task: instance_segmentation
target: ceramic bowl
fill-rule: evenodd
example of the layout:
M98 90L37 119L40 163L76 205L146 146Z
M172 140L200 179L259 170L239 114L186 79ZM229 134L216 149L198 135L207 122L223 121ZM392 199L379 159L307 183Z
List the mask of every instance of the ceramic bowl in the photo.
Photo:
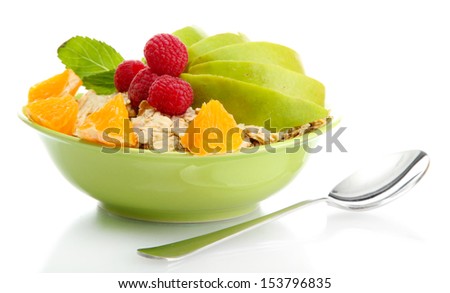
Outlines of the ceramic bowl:
M175 222L197 222L219 220L240 216L253 211L259 203L285 186L294 178L306 161L308 154L305 150L305 138L297 138L273 144L271 149L260 147L245 153L240 152L230 154L199 157L186 153L158 153L136 149L122 149L112 153L107 151L100 145L83 141L78 138L56 132L36 124L23 115L18 115L23 121L38 132L50 155L56 165L68 181L90 196L98 200L103 208L113 214L130 218L152 221ZM318 137L318 133L309 133L307 145L311 146Z

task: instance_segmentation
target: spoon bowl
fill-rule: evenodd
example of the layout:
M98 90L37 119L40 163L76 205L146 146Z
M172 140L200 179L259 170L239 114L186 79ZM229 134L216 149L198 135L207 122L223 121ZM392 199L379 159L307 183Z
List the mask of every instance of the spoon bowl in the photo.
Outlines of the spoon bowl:
M327 197L304 201L297 203L275 212L214 232L177 242L155 247L138 249L139 254L146 257L173 260L192 254L212 245L266 223L295 210L313 203L326 202L331 206L353 211L362 211L379 207L397 198L415 185L423 176L427 170L430 162L428 155L424 152L419 150L410 150L392 154L367 165L347 177L334 187Z
M399 197L415 185L422 177L425 173L429 165L429 158L427 154L420 150L411 150L392 154L371 163L348 176L332 189L328 196L327 201L330 205L348 210L359 211L363 211L379 207Z

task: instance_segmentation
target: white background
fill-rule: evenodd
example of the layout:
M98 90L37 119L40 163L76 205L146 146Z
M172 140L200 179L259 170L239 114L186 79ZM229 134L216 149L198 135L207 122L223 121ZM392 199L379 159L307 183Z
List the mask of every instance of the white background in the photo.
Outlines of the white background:
M145 280L168 272L176 277L180 273L270 273L299 273L333 278L335 292L349 292L417 289L444 292L450 288L448 277L450 259L448 170L448 117L450 73L450 11L445 1L280 1L79 1L4 1L0 3L1 55L1 101L0 105L1 135L0 259L1 286L9 289L4 292L51 291L51 282L61 277L34 274L39 272L130 273L146 272L155 274L140 276ZM294 48L301 55L307 74L323 82L327 89L327 98L335 113L343 118L342 126L348 127L340 139L349 152L315 153L301 173L289 186L262 204L260 209L249 218L301 200L323 196L341 179L358 165L386 153L407 149L423 149L431 156L431 166L427 175L409 194L383 208L364 213L350 213L319 205L302 210L179 262L170 263L142 258L135 253L135 248L161 244L197 235L239 222L244 219L202 224L161 224L138 222L111 217L98 209L95 201L73 187L60 175L48 156L36 133L16 118L19 110L26 103L28 87L65 69L56 56L56 49L64 41L75 35L89 36L109 43L128 59L141 59L144 44L153 34L172 31L187 25L197 25L210 34L225 32L244 32L250 39L277 42ZM84 275L71 285L85 289L92 280ZM116 289L110 280L103 283L111 293Z

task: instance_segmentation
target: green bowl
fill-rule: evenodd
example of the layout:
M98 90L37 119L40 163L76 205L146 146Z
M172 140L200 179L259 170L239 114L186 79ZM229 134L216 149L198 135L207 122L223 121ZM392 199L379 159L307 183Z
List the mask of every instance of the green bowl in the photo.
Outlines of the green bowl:
M264 148L252 149L252 153L237 153L199 157L184 153L158 153L136 149L123 149L114 153L107 153L101 145L93 144L43 127L31 121L21 113L19 118L33 128L37 130L55 164L66 178L75 186L100 202L101 207L113 214L129 218L152 221L175 222L199 222L226 219L243 215L253 211L260 202L285 186L299 171L304 164L308 154L304 147L306 139L298 138L273 144L271 150ZM310 147L318 137L318 133L310 133L307 138Z

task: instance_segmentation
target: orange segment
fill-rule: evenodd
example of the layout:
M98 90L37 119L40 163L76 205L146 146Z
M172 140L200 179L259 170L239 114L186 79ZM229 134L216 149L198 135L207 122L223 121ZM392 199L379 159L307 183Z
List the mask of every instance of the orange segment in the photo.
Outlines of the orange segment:
M60 132L71 135L73 134L78 112L78 104L72 95L67 94L67 95L60 97L52 97L41 100L37 100L28 104L25 108L26 115L33 121L43 126L54 130Z
M136 146L137 142L136 134L132 130L132 124L128 117L128 112L122 94L118 94L110 100L101 108L87 117L83 124L78 127L76 131L77 136L88 141L97 142L110 146Z
M81 79L70 69L66 69L65 71L60 74L54 76L35 85L30 88L28 96L28 103L32 102L36 100L45 99L51 97L58 97L63 96L67 94L74 96L78 90L82 83Z
M182 136L180 140L182 145L192 153L196 155L219 154L235 151L239 148L242 143L242 130L238 127L236 122L231 114L229 114L220 102L216 100L210 100L207 104L203 104L201 109L196 117L190 124L184 136Z

